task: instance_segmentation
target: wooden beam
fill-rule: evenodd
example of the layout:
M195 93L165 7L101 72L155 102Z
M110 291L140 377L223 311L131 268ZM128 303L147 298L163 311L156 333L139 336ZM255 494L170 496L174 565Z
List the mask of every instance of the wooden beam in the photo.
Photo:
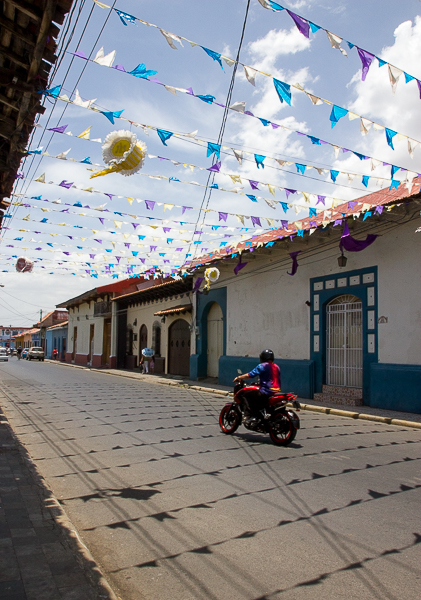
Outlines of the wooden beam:
M32 4L28 3L23 0L5 0L7 4L14 6L16 8L28 16L36 22L40 22L42 18L42 12Z
M15 104L19 101L17 100L16 99L13 103L13 99L7 97L0 93L0 103L5 105L12 109L12 110L19 111L19 107Z
M13 51L6 48L2 46L0 49L0 53L6 58L7 58L14 63L22 67L26 70L30 69L29 68L29 62L23 62L22 57Z
M5 29L13 33L13 35L20 39L29 45L35 46L35 41L34 36L31 36L27 29L20 26L14 22L1 16L0 17L0 26Z

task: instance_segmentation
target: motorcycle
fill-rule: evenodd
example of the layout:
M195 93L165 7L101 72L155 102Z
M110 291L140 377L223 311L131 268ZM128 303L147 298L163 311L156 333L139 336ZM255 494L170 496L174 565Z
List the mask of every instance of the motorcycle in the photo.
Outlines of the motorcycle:
M219 421L222 432L228 435L233 434L242 423L249 430L262 433L269 433L272 442L276 445L285 446L291 443L295 438L300 425L299 416L286 405L290 402L299 413L300 405L295 394L291 393L276 393L269 397L269 406L267 411L260 411L258 417L251 416L249 400L259 392L259 385L246 385L243 380L234 385L234 400L224 406L220 414Z

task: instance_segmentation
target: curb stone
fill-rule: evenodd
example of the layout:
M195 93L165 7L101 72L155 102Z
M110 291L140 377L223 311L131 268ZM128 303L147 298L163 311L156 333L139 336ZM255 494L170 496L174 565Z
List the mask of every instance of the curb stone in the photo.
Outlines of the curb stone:
M80 368L107 375L113 375L157 384L182 387L199 391L225 396L225 397L232 396L232 392L218 389L194 385L189 385L182 381L173 380L157 379L139 374L133 374L125 372L120 373L115 370L92 369L78 365L68 364L70 363L52 361L47 359L47 362L53 363L74 368ZM421 430L421 423L417 422L376 415L362 413L308 404L300 402L301 409L336 416L340 416L348 418L378 422L391 425L403 427L407 427Z

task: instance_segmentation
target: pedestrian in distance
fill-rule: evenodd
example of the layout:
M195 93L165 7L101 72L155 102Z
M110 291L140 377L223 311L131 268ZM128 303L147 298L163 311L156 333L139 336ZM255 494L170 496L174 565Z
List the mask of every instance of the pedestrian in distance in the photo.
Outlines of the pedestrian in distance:
M52 356L53 360L57 360L58 355L58 351L57 348L54 348L52 354Z

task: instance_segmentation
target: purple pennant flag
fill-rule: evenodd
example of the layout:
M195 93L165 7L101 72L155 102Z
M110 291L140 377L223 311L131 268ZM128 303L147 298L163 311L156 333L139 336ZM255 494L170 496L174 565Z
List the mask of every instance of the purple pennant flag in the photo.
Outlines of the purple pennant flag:
M292 276L295 275L298 269L298 260L297 258L298 254L302 252L303 251L295 251L295 252L288 253L292 259L292 267L291 272L287 272L287 274Z
M163 227L163 232L167 233L171 231L171 228L167 227Z
M129 243L125 242L124 245L125 247L130 248L131 243Z
M357 202L355 201L349 201L348 204L348 210L353 210L354 208L357 204Z
M296 190L290 189L285 188L284 190L286 194L287 199L288 199L290 194L295 194L296 192Z
M102 244L102 240L98 239L95 239L93 240L99 243Z
M259 182L257 181L249 180L250 185L253 190L259 190L258 185Z
M224 220L222 221L226 222L228 214L229 213L219 212L219 221Z
M64 251L62 252L66 255L70 255L70 252Z
M273 129L276 129L280 127L281 126L275 123L271 122L271 125Z
M180 252L184 249L182 248L176 248L175 252L176 250L176 252Z
M380 205L376 206L376 208L374 212L376 214L380 214L378 215L382 214L384 207L383 205Z
M64 180L58 185L67 189L68 189L72 186L74 182L68 182L65 180Z
M301 34L302 34L307 38L309 38L309 34L310 28L309 22L298 16L298 15L287 9L287 11L291 18L292 18Z
M156 203L155 201L145 200L145 203L148 210L154 210L155 205Z
M182 215L184 214L186 210L190 210L193 208L191 207L183 206L182 209Z
M239 261L234 270L235 275L238 275L238 272L248 264L247 262L242 263L241 258L241 254L239 257Z
M131 222L133 223L131 223L134 229L136 230L136 228L137 228L139 224L135 223Z
M320 195L318 195L318 200L316 204L316 207L319 203L323 203L321 204L325 205L325 198L327 197Z
M416 79L420 95L420 100L421 98L421 81L417 79Z
M116 256L116 259L118 263L120 262L121 258L122 257Z
M108 196L110 199L112 201L114 194L108 193L104 193L104 195Z
M288 230L288 221L286 220L281 220L282 227L284 230Z
M219 161L213 165L209 168L206 170L213 172L217 172L219 173L221 166L221 161Z
M356 47L360 58L362 63L362 81L365 81L368 72L372 62L375 57L374 55L364 50L357 47Z
M158 246L150 246L150 252L152 252L156 251L157 247Z
M260 218L258 217L251 216L251 218L252 224L255 225L253 226L258 225L260 228L261 226Z
M195 284L193 289L193 293L197 292L199 290L200 286L202 283L204 279L203 277L198 277L195 282Z
M333 225L333 227L340 225L341 225L343 220L342 221L342 217L341 219L336 219Z
M187 88L186 93L190 95L194 95L193 89L190 87L191 88Z
M311 221L309 222L311 227L317 227L317 222L315 221Z
M363 250L373 243L378 236L374 234L368 234L365 240L357 240L353 238L350 234L348 224L346 221L343 232L339 246L342 252L344 249L350 252L358 252Z
M104 218L99 217L99 219L102 225L104 224Z
M119 64L112 67L113 68L120 71L125 72L126 72L126 71L123 65Z
M49 128L48 131L51 131L63 134L68 126L67 124L65 125L59 126L57 127Z
M71 54L75 56L83 59L88 60L88 59L83 51L76 51L78 52L70 53Z
M139 260L143 263L141 264L145 264L145 258L139 258Z

